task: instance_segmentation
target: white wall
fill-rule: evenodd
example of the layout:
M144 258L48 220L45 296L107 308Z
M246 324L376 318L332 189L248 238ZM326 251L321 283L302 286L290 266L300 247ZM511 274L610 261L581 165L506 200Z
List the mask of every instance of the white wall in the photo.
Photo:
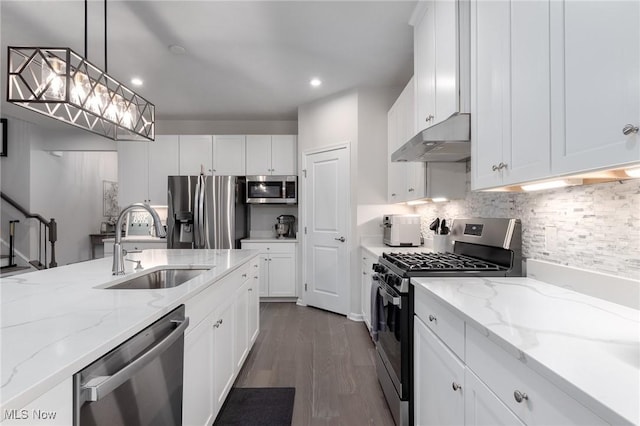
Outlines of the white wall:
M382 234L377 221L384 213L414 211L406 206L389 206L386 202L387 167L386 163L387 145L387 113L402 88L362 88L341 93L300 107L298 117L299 128L298 139L299 164L303 165L302 158L305 151L337 145L349 141L351 146L350 168L351 210L349 250L350 270L350 316L355 317L360 315L360 280L359 271L360 257L359 246L361 237ZM303 215L304 206L300 205L300 214Z
M94 151L115 146L113 142L78 129L61 130L45 128L16 119L8 118L9 138L8 157L1 159L2 190L32 213L39 214L46 219L55 218L58 224L58 240L56 244L56 258L59 265L86 260L90 258L90 245L89 234L99 232L101 222L106 219L102 216L103 200L102 180L117 181L117 153L112 151ZM17 215L21 220L17 248L31 260L38 258L38 222L32 219L26 220ZM10 210L3 201L1 224L4 236L9 214L4 210ZM56 151L58 156L51 155L50 151ZM74 151L61 151L64 149L74 149ZM32 237L26 238L30 231Z
M190 135L213 134L211 135L230 134L297 134L298 126L295 120L268 121L254 120L234 120L225 121L203 120L156 120L156 134L162 134L171 135L175 134Z

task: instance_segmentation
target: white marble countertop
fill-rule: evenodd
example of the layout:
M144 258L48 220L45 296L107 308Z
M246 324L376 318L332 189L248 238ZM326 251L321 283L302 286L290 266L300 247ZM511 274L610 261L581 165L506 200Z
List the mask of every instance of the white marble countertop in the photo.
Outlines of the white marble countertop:
M612 424L627 423L640 424L640 311L604 300L529 278L413 278L412 282L417 291L428 291L448 304L472 326L484 333L494 342L521 359L531 368Z
M131 236L122 236L121 242L145 243L153 243L157 242L166 244L167 239L149 235L133 235ZM109 238L106 238L102 240L104 244L109 243L114 244L115 240L114 236Z
M241 242L254 243L254 242L263 243L296 243L298 242L297 238L288 238L266 237L251 237L246 239L242 239Z
M20 408L61 382L187 300L258 255L259 250L176 250L155 249L129 255L128 258L140 260L145 269L137 275L165 265L211 268L202 274L178 287L158 290L110 290L96 287L124 278L111 275L112 258L105 258L4 278L0 285L0 332L1 350L0 402L3 408ZM133 276L133 263L126 262L126 276Z

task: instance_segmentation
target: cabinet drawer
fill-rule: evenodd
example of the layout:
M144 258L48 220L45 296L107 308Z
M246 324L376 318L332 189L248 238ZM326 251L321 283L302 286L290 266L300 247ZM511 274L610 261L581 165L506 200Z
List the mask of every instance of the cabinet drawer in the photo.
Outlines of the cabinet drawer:
M296 250L296 243L286 242L288 243L271 243L249 242L243 242L241 246L243 250L244 249L253 249L260 250L260 252L264 254L271 253L289 253L293 254Z
M588 409L517 359L515 354L510 354L494 343L473 327L467 327L466 363L487 385L507 407L511 409L523 422L529 425L559 425L564 424L600 425L608 424ZM527 398L517 402L516 397L516 391L525 394Z
M465 325L462 319L439 302L432 296L418 286L414 286L415 290L415 314L461 359L464 360L465 330Z
M159 249L166 249L167 245L166 241L161 241L157 242L122 242L122 248L127 251L136 250Z
M212 310L219 302L221 297L230 298L250 276L250 269L253 261L242 266L236 271L214 283L201 292L195 295L185 302L186 314L190 319L190 324L187 330L187 334L196 327Z

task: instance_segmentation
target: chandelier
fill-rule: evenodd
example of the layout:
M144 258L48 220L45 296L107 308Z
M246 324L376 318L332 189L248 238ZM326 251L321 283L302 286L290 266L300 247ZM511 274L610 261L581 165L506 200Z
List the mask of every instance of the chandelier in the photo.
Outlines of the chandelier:
M99 68L69 48L17 47L10 47L8 49L8 84L7 101L50 117L114 140L155 140L155 106ZM105 69L106 65L106 0L105 1ZM87 4L85 0L85 57L86 55L86 10Z

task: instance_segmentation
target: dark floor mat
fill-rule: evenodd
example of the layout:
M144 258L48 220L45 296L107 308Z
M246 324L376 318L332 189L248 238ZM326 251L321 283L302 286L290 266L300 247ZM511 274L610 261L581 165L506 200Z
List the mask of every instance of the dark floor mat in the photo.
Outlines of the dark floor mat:
M287 387L270 387L268 388L232 388L213 426L241 425L252 426L291 426L295 393L295 388Z

